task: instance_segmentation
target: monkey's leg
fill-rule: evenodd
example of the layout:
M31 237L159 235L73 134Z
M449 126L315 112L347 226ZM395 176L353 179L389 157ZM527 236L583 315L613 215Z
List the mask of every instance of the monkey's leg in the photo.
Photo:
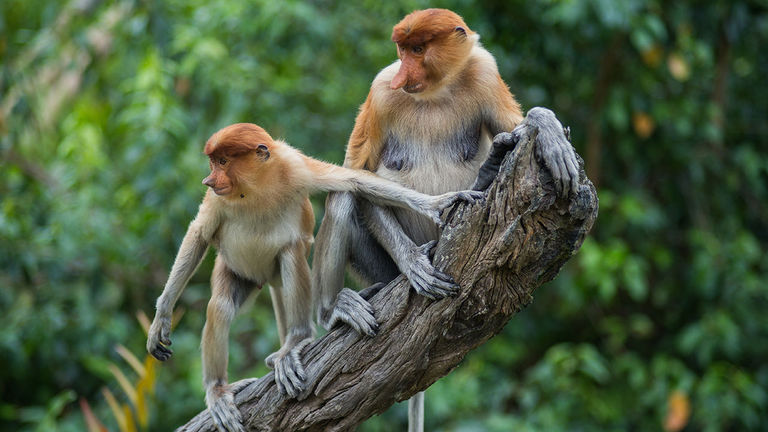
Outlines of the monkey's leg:
M203 382L206 392L206 403L215 425L220 431L233 432L244 432L241 414L234 402L233 394L227 385L228 345L229 328L237 310L253 287L251 283L237 276L228 269L222 258L218 256L215 262L212 278L212 295L208 304L206 322L204 327L201 345L203 369Z
M318 303L318 321L324 328L329 329L338 321L345 322L360 333L372 336L376 334L378 327L370 304L354 291L343 287L345 271L349 256L351 242L365 230L360 219L356 214L356 205L354 196L349 193L331 192L327 198L325 214L316 238L312 270L314 291L319 294Z
M306 375L301 358L301 350L314 339L314 330L312 324L312 295L310 283L310 273L303 242L298 242L280 253L279 257L282 286L274 286L273 292L279 296L280 301L275 304L280 304L284 314L277 314L279 320L285 320L277 326L286 329L285 343L278 351L267 357L266 362L269 367L274 369L275 380L279 391L292 397L297 397L306 387Z
M437 242L434 240L418 247L406 234L391 209L361 201L360 206L365 217L369 228L375 237L391 256L400 270L408 279L411 285L417 293L431 299L437 299L455 295L459 289L452 277L434 268L430 259L430 252Z
M278 288L281 283L279 285L270 283L269 287L271 300L273 305L273 310L275 314L275 318L277 325L278 333L281 346L285 344L286 333L285 322L285 310L281 294Z

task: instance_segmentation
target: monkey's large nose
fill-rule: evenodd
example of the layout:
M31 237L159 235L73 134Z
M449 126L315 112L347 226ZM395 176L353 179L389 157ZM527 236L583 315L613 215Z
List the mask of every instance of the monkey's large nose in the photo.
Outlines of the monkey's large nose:
M392 79L390 83L390 90L396 90L406 85L408 77L404 70L401 69Z
M214 179L210 176L207 177L202 180L202 184L212 188L214 187L215 183Z

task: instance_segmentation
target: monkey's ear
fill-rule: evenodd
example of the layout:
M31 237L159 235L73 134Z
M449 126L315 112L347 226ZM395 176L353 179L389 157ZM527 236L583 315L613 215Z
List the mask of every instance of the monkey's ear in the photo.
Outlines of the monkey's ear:
M458 33L460 33L464 36L466 36L466 30L465 28L461 26L456 26L454 30L455 31Z
M258 155L265 161L269 159L270 155L270 153L267 145L263 144L259 144L255 150Z

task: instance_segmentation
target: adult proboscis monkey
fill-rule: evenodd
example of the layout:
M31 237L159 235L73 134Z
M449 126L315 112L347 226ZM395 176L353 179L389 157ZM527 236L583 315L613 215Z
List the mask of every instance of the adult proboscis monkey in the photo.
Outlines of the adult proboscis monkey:
M504 154L515 146L512 134L504 134L492 141L497 134L513 130L522 120L521 109L499 74L494 57L480 45L479 38L456 13L443 9L428 9L412 12L393 28L392 39L396 44L399 60L381 70L374 80L367 98L361 107L348 143L344 166L371 170L380 176L427 194L438 194L470 188L485 190L495 176ZM326 212L318 233L313 263L313 282L319 289L318 321L328 329L339 320L365 334L373 335L377 330L371 308L360 294L343 286L347 263L366 284L389 282L402 272L416 292L434 300L456 293L459 288L451 277L435 269L428 255L440 234L439 225L410 210L378 205L346 193L330 193L326 203ZM578 174L575 152L567 141L538 139L537 151L552 174L561 193L569 193L577 186ZM421 393L409 403L410 430L421 430L423 397Z

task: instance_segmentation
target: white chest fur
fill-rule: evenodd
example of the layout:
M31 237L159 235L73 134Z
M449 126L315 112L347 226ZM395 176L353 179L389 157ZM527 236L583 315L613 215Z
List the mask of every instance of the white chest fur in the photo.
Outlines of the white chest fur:
M479 112L458 112L450 103L419 110L418 105L396 117L394 122L384 129L386 140L381 162L376 172L380 176L426 194L436 195L448 192L468 189L473 185L482 164L490 151L491 138ZM417 243L424 243L439 237L439 230L430 220L409 210L396 209L395 213L406 233Z
M225 216L215 238L215 243L221 255L229 268L237 274L260 284L271 281L279 275L278 256L282 250L301 239L300 225L301 211L301 201L289 204L279 215L270 215L266 217L255 215L252 210L244 209L233 210L242 213L237 215Z

